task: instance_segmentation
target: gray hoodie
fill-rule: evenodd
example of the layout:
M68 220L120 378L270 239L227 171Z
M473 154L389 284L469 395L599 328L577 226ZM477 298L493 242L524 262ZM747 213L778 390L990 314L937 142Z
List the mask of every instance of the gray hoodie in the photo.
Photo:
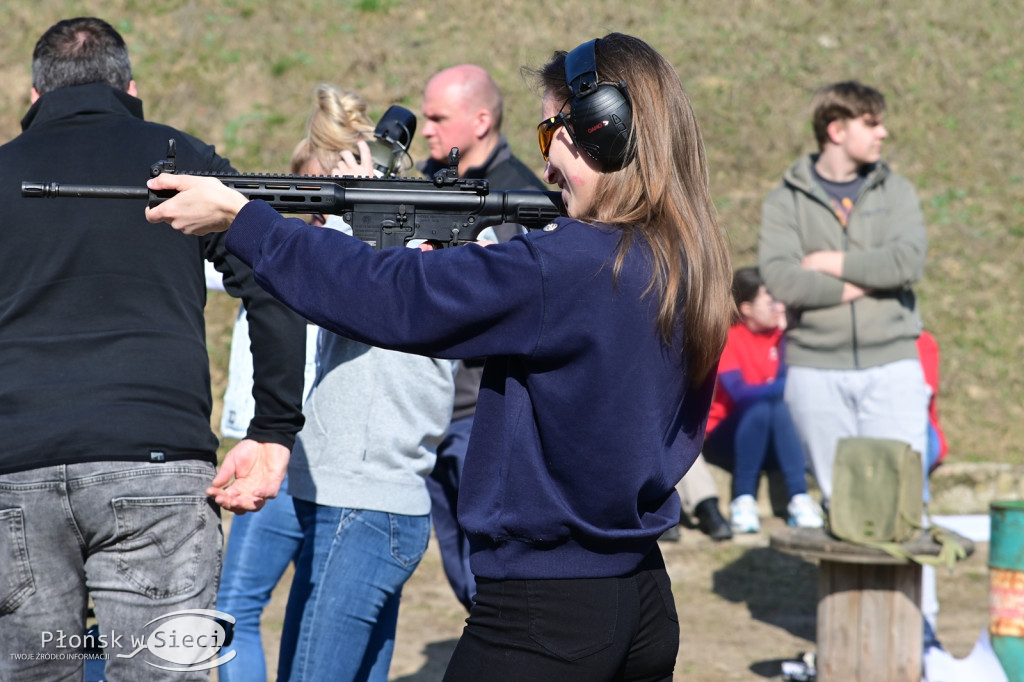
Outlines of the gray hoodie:
M373 347L321 330L318 343L316 380L304 407L305 424L297 439L290 462L288 492L294 497L327 506L363 509L409 515L426 515L432 506L424 481L434 466L437 446L442 439L451 419L457 363Z
M786 360L789 365L828 369L860 369L917 357L916 340L922 327L912 286L923 274L928 239L916 192L909 181L893 172L883 161L875 165L867 175L845 228L834 214L824 190L812 178L811 167L816 155L800 157L786 172L782 184L771 192L764 202L759 242L759 267L771 296L786 304L790 319L787 335ZM808 253L832 250L845 252L843 279L801 268L801 259ZM869 294L848 304L841 301L844 280L871 290Z

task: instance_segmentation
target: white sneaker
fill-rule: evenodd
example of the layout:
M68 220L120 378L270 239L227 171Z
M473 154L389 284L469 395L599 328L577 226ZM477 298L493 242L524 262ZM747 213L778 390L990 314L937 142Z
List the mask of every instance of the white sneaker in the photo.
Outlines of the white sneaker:
M734 533L738 534L753 533L759 532L760 526L756 502L753 496L749 495L741 495L731 501L729 508L730 514L730 526Z
M823 525L823 519L818 507L814 500L805 493L792 496L787 507L789 526L805 528L821 528Z

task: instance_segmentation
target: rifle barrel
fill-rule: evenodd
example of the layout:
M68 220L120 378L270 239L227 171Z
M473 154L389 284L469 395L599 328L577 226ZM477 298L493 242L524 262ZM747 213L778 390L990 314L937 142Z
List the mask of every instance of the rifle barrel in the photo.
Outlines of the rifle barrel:
M63 184L55 182L23 182L21 192L23 197L42 197L46 198L65 197L92 198L139 199L149 199L150 191L145 187L105 185L89 185Z

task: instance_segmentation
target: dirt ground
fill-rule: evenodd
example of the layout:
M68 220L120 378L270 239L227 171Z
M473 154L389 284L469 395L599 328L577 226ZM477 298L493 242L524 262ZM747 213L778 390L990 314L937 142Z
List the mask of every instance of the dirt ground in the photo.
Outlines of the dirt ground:
M729 682L739 680L781 680L781 662L815 649L817 571L815 563L776 552L768 547L769 533L783 526L780 518L763 519L762 532L723 543L712 542L696 530L682 529L681 541L660 543L673 583L678 612L683 625L675 679L700 682ZM462 628L466 613L452 595L443 573L436 543L433 539L427 553L405 588L401 606L395 652L390 675L391 682L439 682ZM938 569L939 636L948 651L958 657L967 656L988 620L988 544L978 543L972 556L952 570ZM276 670L277 647L291 573L279 585L264 616L263 629L269 671Z

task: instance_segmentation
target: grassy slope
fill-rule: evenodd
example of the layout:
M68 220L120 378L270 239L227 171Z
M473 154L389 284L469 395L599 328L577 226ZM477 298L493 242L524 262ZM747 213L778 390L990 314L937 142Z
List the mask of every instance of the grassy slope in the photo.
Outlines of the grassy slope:
M955 460L1021 461L1024 451L1024 385L1021 287L1024 250L1024 168L1021 161L1024 58L1015 46L1024 28L1024 16L1008 2L787 2L692 2L652 0L627 8L624 3L599 0L546 3L506 0L483 3L382 0L265 2L254 0L108 0L97 2L15 0L0 7L5 36L0 43L0 140L16 135L30 85L29 62L34 39L57 18L93 13L113 22L127 38L147 116L182 128L212 142L243 171L284 170L307 113L313 86L323 80L361 92L377 115L394 102L418 111L422 87L431 72L467 60L487 66L506 93L506 131L515 150L540 170L533 130L539 115L539 100L519 76L519 66L541 64L550 53L617 29L645 38L673 61L703 122L712 171L713 192L738 265L754 262L760 202L791 160L812 147L807 105L812 89L826 82L855 77L879 87L889 98L887 158L918 186L932 238L927 274L918 289L925 321L943 346L942 412ZM210 319L215 381L221 381L232 304L214 296ZM426 148L418 138L412 156L423 159Z

